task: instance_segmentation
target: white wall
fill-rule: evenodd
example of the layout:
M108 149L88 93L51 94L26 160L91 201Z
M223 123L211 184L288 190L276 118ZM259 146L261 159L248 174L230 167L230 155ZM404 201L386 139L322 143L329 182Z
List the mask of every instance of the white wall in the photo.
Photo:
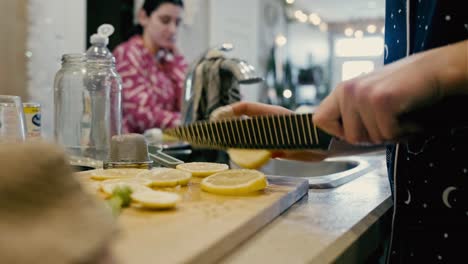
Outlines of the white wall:
M210 19L209 33L210 31L209 42L209 46L216 46L222 43L229 42L234 45L234 50L229 53L232 56L245 60L256 68L259 68L258 42L258 33L260 0L239 0L235 1L229 0L210 0ZM259 85L246 85L241 87L241 92L244 101L258 101Z
M271 47L273 46L276 35L281 34L286 35L286 23L283 13L282 0L239 0L235 1L227 0L211 0L210 5L209 42L210 46L214 46L224 42L228 42L233 43L235 48L229 55L245 60L249 63L254 66L258 74L263 77L266 72L266 65ZM249 85L241 85L241 92L245 101L259 101L264 83ZM273 14L273 19L265 19L268 14Z
M42 121L43 133L46 138L51 138L53 135L53 81L55 74L60 67L60 62L62 54L69 53L84 52L86 45L86 0L75 0L71 1L55 0L29 0L28 7L29 25L28 29L27 54L29 55L28 64L28 90L31 101L37 102L42 105Z
M329 59L330 53L328 33L320 31L317 27L302 23L290 23L288 30L288 50L291 61L292 64L297 67L303 67L310 66L309 60L312 59L312 64L327 64Z
M184 55L189 63L193 62L204 52L209 48L209 44L210 0L185 0L184 3L185 6L183 23L180 29L178 37L178 44L181 51Z

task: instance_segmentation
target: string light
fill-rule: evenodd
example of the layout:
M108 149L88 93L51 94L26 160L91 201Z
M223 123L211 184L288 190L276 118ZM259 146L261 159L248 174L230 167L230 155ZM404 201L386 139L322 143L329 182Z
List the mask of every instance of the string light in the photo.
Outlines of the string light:
M367 32L372 34L376 32L377 28L375 25L371 24L367 26Z
M363 36L363 31L361 30L357 30L354 32L354 36L357 38L362 38Z
M284 46L287 42L287 38L284 36L280 34L278 35L277 36L275 40L276 45L280 47Z
M318 25L320 24L321 20L322 19L318 16L319 15L315 13L311 13L309 16L309 20L312 24L317 26Z
M353 35L354 31L351 27L349 27L345 29L344 32L345 36L350 37Z

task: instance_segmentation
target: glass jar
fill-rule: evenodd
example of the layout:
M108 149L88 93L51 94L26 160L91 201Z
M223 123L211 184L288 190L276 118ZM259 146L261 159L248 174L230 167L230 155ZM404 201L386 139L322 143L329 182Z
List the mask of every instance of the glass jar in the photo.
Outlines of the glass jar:
M86 60L85 54L67 54L62 57L62 68L57 72L54 85L55 117L54 135L57 143L62 144L72 156L85 157L100 160L105 160L109 153L110 142L113 135L121 134L121 93L122 85L120 76L116 72L114 64L111 60L98 60L92 59Z

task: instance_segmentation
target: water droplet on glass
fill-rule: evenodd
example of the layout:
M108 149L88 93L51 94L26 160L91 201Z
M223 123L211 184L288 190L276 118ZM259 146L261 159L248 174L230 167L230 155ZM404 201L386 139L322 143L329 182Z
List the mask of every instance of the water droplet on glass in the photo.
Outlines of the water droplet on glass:
M448 238L448 234L446 233L444 233L444 238Z
M399 8L398 13L401 13L403 11L400 9Z
M427 208L427 204L423 204L423 208Z
M445 18L446 21L450 21L451 20L451 16L450 15L446 15Z
M425 28L426 31L428 29L428 25L426 25Z
M393 19L393 15L394 16L392 12L391 14L391 19Z
M393 28L396 29L396 25L394 25Z
M442 256L440 255L437 256L438 260L442 260Z
M433 163L429 163L429 167L434 167L434 164Z
M466 168L464 168L463 171L463 173L466 173L464 174L468 173L468 169Z
M395 41L398 43L399 43L399 40Z

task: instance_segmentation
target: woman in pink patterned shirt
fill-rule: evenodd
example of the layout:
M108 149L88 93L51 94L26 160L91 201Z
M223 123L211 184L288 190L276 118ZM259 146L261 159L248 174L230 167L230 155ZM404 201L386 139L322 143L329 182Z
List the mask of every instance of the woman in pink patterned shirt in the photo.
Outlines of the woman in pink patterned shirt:
M123 112L123 133L144 133L146 129L172 127L180 124L180 111L185 74L187 67L184 57L177 52L176 45L176 34L180 23L183 10L183 0L146 0L138 14L138 18L142 33L134 36L124 43L120 44L114 51L117 69L122 78L123 84L122 100Z

